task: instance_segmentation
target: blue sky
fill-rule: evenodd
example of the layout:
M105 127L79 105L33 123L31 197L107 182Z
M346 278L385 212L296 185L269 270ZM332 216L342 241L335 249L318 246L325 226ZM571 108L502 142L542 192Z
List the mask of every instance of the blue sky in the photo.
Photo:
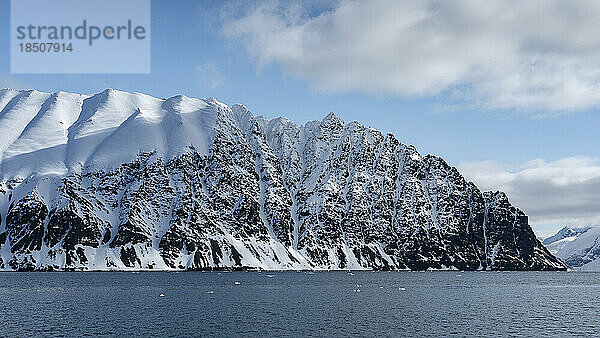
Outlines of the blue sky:
M518 190L523 180L539 171L541 176L555 168L556 175L572 172L569 159L584 160L593 174L582 178L593 180L597 179L600 117L596 98L581 99L582 95L558 96L554 86L526 97L518 97L507 87L494 84L506 80L488 65L471 60L464 62L478 75L471 78L457 75L456 65L448 73L431 75L427 67L393 67L390 74L401 79L408 70L414 69L405 82L374 80L372 90L364 74L349 77L338 81L332 67L319 73L277 48L286 48L286 40L281 46L268 44L273 33L253 24L256 18L270 20L288 30L292 37L296 27L318 38L330 32L327 27L343 22L346 14L351 17L352 5L345 2L315 2L312 7L286 11L296 5L271 2L261 8L257 4L201 1L152 1L152 73L139 75L10 75L9 1L1 0L0 11L4 17L0 22L0 42L6 47L0 50L0 87L34 88L43 91L99 92L108 87L166 97L182 93L194 97L214 97L228 104L243 103L254 113L270 117L285 116L299 123L321 118L331 110L347 121L355 120L393 134L404 143L414 144L421 152L440 155L453 165L463 167L467 176L486 188L502 188L519 196L527 193ZM548 232L562 224L597 221L595 214L586 218L568 217L544 217L542 210L535 223ZM440 69L446 52L457 65L466 57L452 49L432 50L443 55L431 61L431 69ZM551 65L547 73L533 73L532 77L556 73L554 63L571 64L553 55L539 62ZM353 50L357 41L340 37L335 43L335 48ZM498 48L491 57L502 54L510 48L470 44L476 55L480 49ZM361 9L367 20L376 20L381 8ZM448 13L445 17L458 14L456 8L437 8L436 13ZM389 34L420 34L418 25L408 31L393 31ZM430 82L415 81L415 90L411 90L411 75L416 79L432 77ZM535 196L517 197L525 203L536 204ZM369 3L380 7L394 4L382 0ZM409 7L401 12L413 11L416 18L422 9ZM361 32L376 28L367 22ZM585 190L582 195L593 197L596 192ZM272 54L260 50L267 43L265 50L275 50ZM506 59L522 57L507 53ZM485 170L498 174L489 178ZM532 91L526 82L523 91ZM587 207L593 210L598 204L592 204ZM599 89L583 87L581 91ZM551 8L547 16L555 15ZM373 49L372 53L387 53ZM459 42L468 40L457 36ZM289 45L295 52L298 46ZM287 13L279 15L283 7ZM561 186L556 184L558 194Z

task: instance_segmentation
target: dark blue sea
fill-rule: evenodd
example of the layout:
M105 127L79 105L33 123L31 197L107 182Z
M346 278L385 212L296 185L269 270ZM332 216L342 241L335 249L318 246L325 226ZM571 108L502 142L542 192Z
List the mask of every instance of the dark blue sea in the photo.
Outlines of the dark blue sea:
M600 335L600 274L573 272L260 272L109 272L11 273L0 273L0 336L268 336L474 336L543 336Z

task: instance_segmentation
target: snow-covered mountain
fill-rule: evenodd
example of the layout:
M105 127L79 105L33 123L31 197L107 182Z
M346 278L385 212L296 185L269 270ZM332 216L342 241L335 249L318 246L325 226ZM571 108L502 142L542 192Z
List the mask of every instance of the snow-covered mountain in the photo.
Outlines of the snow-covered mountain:
M555 254L561 250L566 244L573 241L578 238L582 234L591 228L589 227L574 228L565 226L555 234L543 240L542 244L546 246L551 253Z
M316 269L536 269L553 270L566 268L535 237L524 212L511 205L503 192L482 192L439 157L419 154L413 146L404 145L393 136L355 122L346 123L333 114L300 127L284 117L270 120L252 115L242 104L230 107L213 99L197 99L181 96L164 99L110 89L94 95L0 90L0 269L32 270L81 269L209 269L213 268Z
M556 235L558 239L561 235L561 232L567 234L564 239L556 241L546 246L552 251L552 245L557 244L561 244L558 250L554 253L560 258L570 267L577 270L596 271L600 271L600 226L591 226L588 227L573 229L573 232L560 230Z

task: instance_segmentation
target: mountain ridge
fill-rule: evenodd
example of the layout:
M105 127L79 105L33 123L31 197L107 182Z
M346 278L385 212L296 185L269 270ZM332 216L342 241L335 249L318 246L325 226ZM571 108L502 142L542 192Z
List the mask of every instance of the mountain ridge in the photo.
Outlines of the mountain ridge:
M564 226L555 234L546 238L541 243L548 248L551 253L555 254L559 251L568 243L577 239L581 235L587 231L591 228L591 226L583 227L574 227Z
M555 234L549 238L548 242L544 241L547 248L564 262L572 269L586 271L600 271L600 226L596 225L581 227L570 227L566 226Z
M414 146L401 144L392 134L385 134L356 122L347 123L331 112L321 121L312 121L300 126L288 119L256 117L243 105L228 106L213 99L195 99L180 95L161 100L144 94L107 90L94 95L24 91L0 91L0 132L6 132L0 142L0 269L17 270L203 269L228 268L293 269L426 269L563 270L567 267L543 247L532 232L525 213L511 205L503 192L482 192L445 161L434 155L421 156Z

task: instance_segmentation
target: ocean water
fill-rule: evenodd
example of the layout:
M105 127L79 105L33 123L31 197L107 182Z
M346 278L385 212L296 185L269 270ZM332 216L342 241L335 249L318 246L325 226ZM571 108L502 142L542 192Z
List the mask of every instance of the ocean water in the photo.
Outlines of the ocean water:
M88 272L64 272L60 273L0 273L0 336L80 336L84 335L135 336L416 336L456 335L461 336L487 336L494 335L535 336L600 335L600 274L572 272L242 272Z

